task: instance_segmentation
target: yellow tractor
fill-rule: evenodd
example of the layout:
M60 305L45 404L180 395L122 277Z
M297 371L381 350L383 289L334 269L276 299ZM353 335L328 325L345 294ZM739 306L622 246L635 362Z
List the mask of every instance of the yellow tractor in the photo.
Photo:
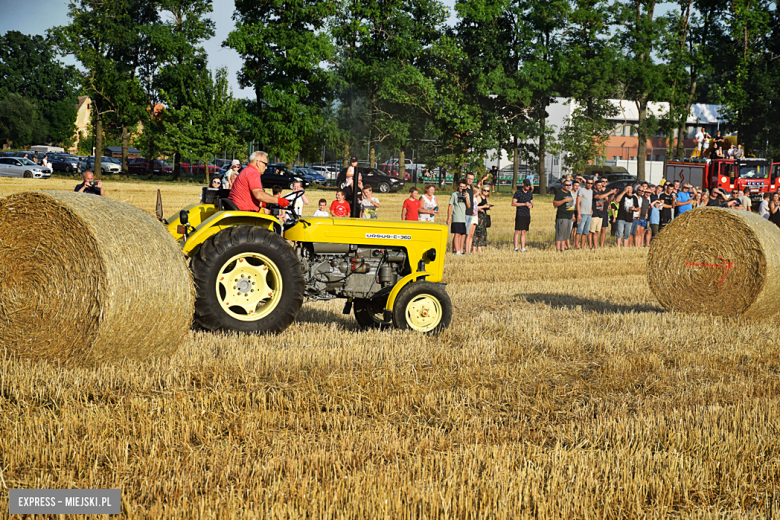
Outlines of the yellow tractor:
M341 218L299 218L291 208L303 192L293 192L286 197L291 201L284 227L277 217L263 213L239 211L228 198L229 190L203 188L202 202L190 205L164 220L158 193L158 216L189 258L196 287L195 324L207 330L231 330L249 332L280 332L292 323L304 301L346 299L344 314L353 309L357 323L364 328L396 327L434 334L450 325L452 313L451 301L441 281L448 233L446 225L430 223Z

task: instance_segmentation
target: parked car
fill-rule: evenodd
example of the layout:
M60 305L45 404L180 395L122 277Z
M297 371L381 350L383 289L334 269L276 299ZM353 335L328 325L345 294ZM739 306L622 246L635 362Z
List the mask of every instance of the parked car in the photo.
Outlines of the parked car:
M404 187L404 182L396 177L388 175L376 168L374 168L359 166L358 171L362 176L363 186L367 185L372 187L372 190L382 193L392 193L398 191Z
M202 162L195 163L195 164L188 162L180 162L181 172L189 174L198 175L203 175L206 168ZM221 168L214 164L208 164L208 170L211 177L218 174Z
M121 173L121 166L111 161L111 158L105 156L101 156L101 171L103 174L116 173ZM80 172L84 172L88 170L93 170L94 166L95 158L94 156L89 156L81 159L78 166Z
M334 184L339 172L339 168L334 167L325 165L315 165L306 166L321 175L326 178L326 183Z
M301 182L303 189L310 187L310 182L304 177L294 172L283 164L269 164L266 169L261 178L262 184L264 188L269 189L276 185L280 186L284 189L292 189L295 181Z
M147 174L150 169L150 162L145 158L135 158L129 162L128 169L131 174ZM161 175L170 174L173 172L173 168L164 160L155 159L151 164L151 170L154 174Z
M79 157L70 155L49 155L48 159L51 165L52 171L77 172L78 170Z
M52 169L41 166L30 160L22 157L0 157L0 176L11 177L36 178L50 178L52 173Z
M303 175L311 184L325 185L327 181L326 177L315 170L305 167L299 167L294 167L293 171L297 174Z

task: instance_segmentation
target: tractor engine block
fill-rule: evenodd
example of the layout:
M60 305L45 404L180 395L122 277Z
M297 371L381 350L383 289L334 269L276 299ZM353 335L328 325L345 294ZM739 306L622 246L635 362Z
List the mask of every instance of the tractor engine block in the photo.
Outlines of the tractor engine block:
M406 251L400 248L383 248L351 244L308 243L298 245L298 252L306 284L305 295L311 299L331 299L337 297L369 298L386 287L393 287L401 277L411 272Z

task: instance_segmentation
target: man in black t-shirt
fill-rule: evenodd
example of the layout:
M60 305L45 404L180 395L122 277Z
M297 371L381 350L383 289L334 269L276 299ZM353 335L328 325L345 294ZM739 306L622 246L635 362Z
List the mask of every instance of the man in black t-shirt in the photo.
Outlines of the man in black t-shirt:
M659 233L673 218L673 212L675 207L676 199L673 190L673 185L667 182L664 186L664 191L659 198L663 204L661 211L659 229Z
M634 218L634 212L639 204L639 200L633 193L633 186L629 185L617 196L616 201L619 205L616 221L616 237L617 247L630 247L631 243L631 238L630 233Z
M518 238L520 238L520 252L526 252L525 246L527 233L530 223L530 210L533 206L533 186L530 180L524 179L521 189L514 194L512 202L512 206L516 208L515 230L514 237L514 251L518 253Z
M572 187L572 181L564 180L561 190L556 192L553 203L556 210L555 237L556 250L562 252L566 249L566 243L570 238L575 210L575 203L573 195L570 191Z

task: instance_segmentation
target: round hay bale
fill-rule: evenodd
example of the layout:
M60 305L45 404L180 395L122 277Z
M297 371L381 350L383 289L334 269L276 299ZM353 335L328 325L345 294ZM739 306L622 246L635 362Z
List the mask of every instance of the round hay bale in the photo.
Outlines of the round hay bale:
M0 345L19 357L50 360L70 366L88 366L125 359L143 360L173 354L187 334L193 314L194 290L186 260L176 242L159 222L139 209L104 197L59 191L21 193L0 200Z
M676 218L652 241L647 262L647 272L650 289L662 305L669 310L725 316L745 315L751 317L769 316L777 312L780 301L780 229L757 214L722 208L704 207L688 211Z

